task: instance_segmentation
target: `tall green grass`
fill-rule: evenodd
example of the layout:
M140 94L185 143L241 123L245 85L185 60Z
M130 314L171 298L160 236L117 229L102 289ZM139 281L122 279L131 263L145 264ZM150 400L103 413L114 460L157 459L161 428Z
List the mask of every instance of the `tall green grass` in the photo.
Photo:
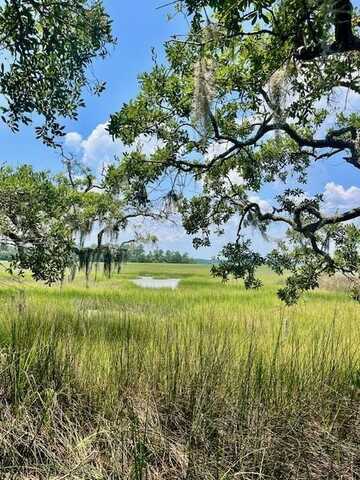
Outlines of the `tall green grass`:
M360 403L360 308L341 292L324 290L310 294L295 308L285 308L276 298L275 292L281 279L263 271L265 289L248 293L237 281L224 285L209 277L207 266L128 265L121 275L110 280L100 278L87 289L81 277L75 283L49 289L33 283L27 277L20 286L11 284L4 274L2 278L0 322L0 478L77 479L203 479L356 479L359 473ZM139 275L182 278L179 290L142 290L129 281Z

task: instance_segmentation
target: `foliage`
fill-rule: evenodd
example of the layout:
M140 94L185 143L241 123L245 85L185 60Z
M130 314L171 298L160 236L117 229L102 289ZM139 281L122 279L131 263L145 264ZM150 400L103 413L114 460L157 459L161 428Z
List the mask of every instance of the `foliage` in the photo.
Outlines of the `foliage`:
M332 97L346 93L360 93L360 44L357 14L349 0L313 1L288 0L252 1L186 0L177 2L177 9L191 15L191 27L186 39L175 36L165 44L167 62L164 66L156 62L151 72L140 75L140 91L137 97L126 104L111 119L109 129L111 134L129 145L142 136L153 138L158 147L152 155L139 154L124 159L123 169L133 190L143 202L151 202L153 192L159 184L168 187L164 199L172 198L180 210L186 231L194 236L194 246L210 246L213 233L222 234L226 225L234 225L234 239L225 249L221 265L213 271L226 279L229 275L242 276L249 287L256 285L255 272L248 270L249 258L254 258L256 266L266 263L285 273L291 271L286 287L278 293L287 304L295 303L303 291L316 288L323 273L332 275L337 272L355 279L360 276L359 229L346 223L360 217L360 206L334 213L327 211L322 194L310 195L304 190L314 166L335 156L355 169L360 169L359 138L360 117L352 105L348 105L348 113L332 110ZM288 238L268 257L249 253L250 244L243 253L243 237L249 227L257 228L264 237L273 223L289 228ZM266 211L257 199L259 190L274 182L283 185L283 189ZM190 198L189 177L202 189L201 193Z
M12 264L12 268L23 269L31 269L36 280L45 280L50 283L61 279L63 270L69 265L69 255L72 249L73 243L69 212L72 202L70 192L63 187L54 184L46 172L36 172L29 166L23 165L13 172L10 168L4 167L0 170L0 235L17 248L17 252Z
M98 94L104 89L104 84L87 77L87 69L97 57L104 57L107 53L108 45L114 42L111 33L111 22L104 10L101 1L75 0L5 0L0 7L1 54L0 61L0 94L2 95L1 118L14 132L18 131L21 123L27 125L33 122L33 114L41 116L45 122L36 128L36 136L49 145L53 145L58 135L63 135L63 128L56 118L60 117L77 118L77 108L83 106L82 88L87 85L93 93Z
M99 255L107 256L107 262L102 258L110 276L113 261L117 268L123 259L122 251L124 247L110 244L116 243L119 233L127 226L129 219L147 214L145 210L133 210L121 197L110 192L105 183L94 184L95 179L88 170L79 166L67 165L69 172L52 177L48 172L36 172L30 166L24 165L15 170L8 167L0 168L0 236L4 243L16 251L10 268L22 272L29 269L36 280L41 280L51 283L62 280L66 269L71 268L74 274L74 264L80 256L80 267L86 266L86 271L90 273L91 265ZM88 261L82 261L82 254L86 251L85 240L96 229L98 244L93 249ZM149 237L136 232L133 241L147 241Z
M260 255L251 251L249 247L252 243L248 240L234 245L230 244L225 246L222 252L223 258L218 265L212 267L212 271L213 275L221 277L224 281L228 280L229 274L232 273L236 279L239 278L244 278L244 283L246 288L251 288L255 289L259 288L262 284L260 280L255 278L255 271L257 267L263 265L263 260Z

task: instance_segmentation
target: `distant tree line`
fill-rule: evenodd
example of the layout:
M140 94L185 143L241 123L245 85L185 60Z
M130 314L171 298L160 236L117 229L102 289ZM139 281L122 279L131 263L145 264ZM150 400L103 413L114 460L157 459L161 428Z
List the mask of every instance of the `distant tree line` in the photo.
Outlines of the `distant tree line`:
M139 263L174 263L185 264L204 263L208 263L208 260L200 260L191 258L187 253L182 253L178 251L174 251L158 249L146 252L144 246L142 244L130 247L128 249L124 249L124 260L128 262ZM16 249L7 245L0 245L0 261L11 261L16 254ZM104 262L103 253L99 257L98 261Z
M178 251L172 251L168 250L156 249L152 251L146 252L143 245L137 245L128 249L126 259L128 262L145 263L169 263L192 264L197 262L186 253L182 253Z

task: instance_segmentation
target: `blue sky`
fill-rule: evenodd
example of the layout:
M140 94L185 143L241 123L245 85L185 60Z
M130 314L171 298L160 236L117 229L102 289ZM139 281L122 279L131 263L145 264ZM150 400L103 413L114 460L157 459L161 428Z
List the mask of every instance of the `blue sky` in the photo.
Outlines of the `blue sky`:
M105 124L111 113L115 112L138 92L137 75L141 72L152 68L151 47L156 48L160 61L163 55L162 43L175 33L185 33L187 27L185 19L180 15L169 21L167 15L169 8L158 8L165 0L138 0L134 1L104 0L104 4L113 21L113 31L119 42L106 60L95 63L94 72L98 78L107 82L107 89L101 97L86 96L86 107L80 111L79 121L66 123L67 131L71 133L68 138L69 143L80 148L90 164L110 162L114 154L122 152L121 145L114 145L105 130ZM360 174L335 158L316 167L307 188L310 194L320 191L325 191L331 208L335 208L340 205L346 207L360 204ZM6 162L14 166L30 162L36 169L60 170L61 166L57 153L36 141L32 128L22 128L19 134L13 134L4 125L0 123L0 134L1 140L0 163ZM231 238L235 228L234 224L229 224L225 238L215 241L212 248L196 252L192 247L191 241L179 226L155 225L151 227L159 238L159 247L186 251L194 256L210 257L215 254L227 238ZM277 193L275 188L268 187L260 193L264 203ZM266 248L264 242L256 236L255 241L260 249ZM275 229L272 233L276 238L282 231ZM356 98L354 102L360 106L360 100Z
M98 61L93 68L96 77L107 82L107 89L101 97L85 96L87 105L85 109L80 110L79 122L67 122L67 131L78 131L84 138L90 135L97 125L106 122L110 114L118 110L123 102L127 101L137 93L137 76L140 72L151 69L152 64L151 55L151 47L155 47L161 55L161 45L172 33L185 31L184 21L179 17L174 18L170 23L165 16L170 9L157 9L163 0L138 0L134 1L104 0L105 7L113 21L113 31L118 40L118 45L111 50L111 55L103 61ZM23 128L18 136L13 134L2 125L0 127L1 142L0 161L5 161L14 165L31 162L36 168L52 169L61 167L56 154L35 140L32 128Z

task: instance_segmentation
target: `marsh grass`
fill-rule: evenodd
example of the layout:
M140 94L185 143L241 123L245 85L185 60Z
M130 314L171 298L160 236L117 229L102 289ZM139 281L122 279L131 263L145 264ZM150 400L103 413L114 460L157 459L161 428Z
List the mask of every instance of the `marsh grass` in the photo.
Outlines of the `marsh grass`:
M100 277L86 290L83 280L50 289L33 283L27 278L22 286L1 288L0 335L0 390L1 412L0 437L0 478L57 479L266 479L359 479L360 463L360 373L359 364L360 308L340 291L320 291L309 295L295 308L284 308L274 294L281 280L263 271L265 289L258 292L246 292L237 281L224 286L208 276L208 269L202 266L128 265L121 275L108 281ZM142 290L131 283L131 278L148 274L160 278L177 277L183 279L178 290Z

